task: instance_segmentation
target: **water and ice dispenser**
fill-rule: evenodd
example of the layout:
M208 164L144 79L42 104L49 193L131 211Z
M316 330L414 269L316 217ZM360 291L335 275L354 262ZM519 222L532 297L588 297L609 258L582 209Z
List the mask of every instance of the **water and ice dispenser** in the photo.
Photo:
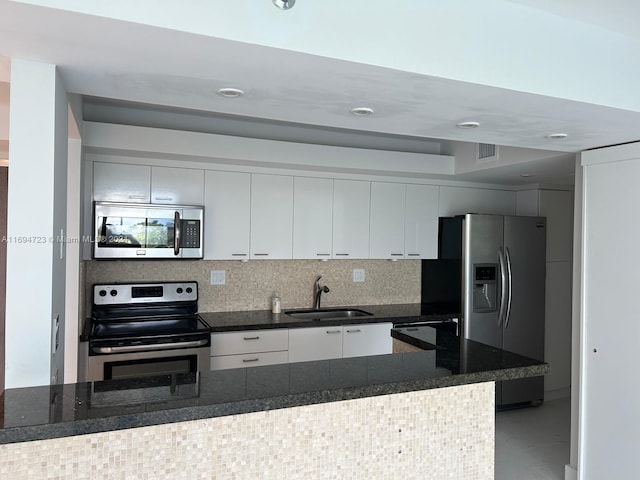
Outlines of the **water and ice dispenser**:
M473 264L473 312L486 313L496 311L498 307L498 284L497 280L498 268L498 264Z

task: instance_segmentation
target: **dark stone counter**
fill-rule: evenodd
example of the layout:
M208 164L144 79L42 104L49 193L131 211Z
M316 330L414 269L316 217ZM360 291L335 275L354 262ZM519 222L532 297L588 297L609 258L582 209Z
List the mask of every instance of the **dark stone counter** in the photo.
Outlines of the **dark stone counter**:
M398 304L396 305L361 305L350 307L365 311L372 314L371 316L354 317L346 319L303 320L291 317L286 314L287 308L280 314L273 314L268 310L236 312L222 312L200 313L200 315L211 327L211 332L219 332L262 329L308 327L324 325L329 326L386 322L400 323L443 320L460 317L460 313L451 313L445 308L434 305L408 304ZM326 307L325 309L340 308L344 307Z
M457 324L449 322L433 326L435 345L423 346L431 349L425 351L202 372L195 374L14 389L7 390L0 398L0 444L46 439L292 407L475 383L539 376L550 372L548 364L468 340L461 340L455 335ZM263 328L293 327L291 323L272 321L270 312L244 312L229 314L205 314L204 318L211 323L213 331L222 331ZM375 307L376 315L369 321L425 320L413 307ZM417 345L422 341L406 333L392 335ZM389 315L385 308L392 308L394 315Z

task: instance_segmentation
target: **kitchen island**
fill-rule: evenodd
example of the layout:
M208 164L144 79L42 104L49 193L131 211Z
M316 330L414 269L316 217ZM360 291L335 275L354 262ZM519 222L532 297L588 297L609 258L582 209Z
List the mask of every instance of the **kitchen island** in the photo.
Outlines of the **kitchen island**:
M212 371L162 378L122 380L9 390L3 396L3 428L0 432L0 475L4 478L43 478L67 475L101 478L126 473L134 478L424 478L493 478L494 438L494 381L543 375L550 371L547 364L464 339L454 347L448 343L424 351ZM456 328L451 323L440 328Z

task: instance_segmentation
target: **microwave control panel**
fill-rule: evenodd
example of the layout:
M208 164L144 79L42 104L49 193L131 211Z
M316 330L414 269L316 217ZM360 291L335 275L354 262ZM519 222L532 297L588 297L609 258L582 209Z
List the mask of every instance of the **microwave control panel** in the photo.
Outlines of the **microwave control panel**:
M180 248L200 248L201 228L201 224L200 220L182 220L182 237L180 241Z

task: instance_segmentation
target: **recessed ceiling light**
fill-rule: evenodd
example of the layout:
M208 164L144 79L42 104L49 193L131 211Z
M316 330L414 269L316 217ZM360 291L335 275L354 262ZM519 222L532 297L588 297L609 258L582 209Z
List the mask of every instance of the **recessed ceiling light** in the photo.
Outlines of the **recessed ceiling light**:
M366 107L357 107L350 110L350 113L357 116L366 116L371 115L375 112L372 108Z
M459 128L466 129L471 129L476 128L480 126L480 122L470 121L465 121L467 122L462 122L455 125Z
M282 10L287 10L292 8L295 4L295 0L273 0L273 4L277 7Z
M229 98L236 98L242 96L245 92L242 90L235 88L221 88L216 92L220 95Z
M568 137L568 134L564 133L554 133L552 134L546 135L545 138L551 140L559 140L564 139Z

